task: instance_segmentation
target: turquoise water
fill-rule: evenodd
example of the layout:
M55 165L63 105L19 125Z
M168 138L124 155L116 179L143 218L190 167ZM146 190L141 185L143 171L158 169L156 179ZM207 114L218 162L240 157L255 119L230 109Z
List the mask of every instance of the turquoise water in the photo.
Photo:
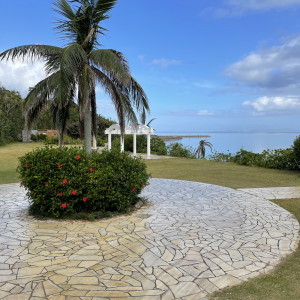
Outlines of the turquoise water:
M199 133L195 132L179 133L172 133L156 132L156 134L161 135L209 135L209 138L183 138L182 140L172 141L181 143L185 146L190 146L193 148L197 148L201 139L204 139L212 143L213 147L213 151L221 152L226 153L228 151L233 154L240 150L241 148L245 150L254 152L259 153L267 149L283 149L291 147L296 137L300 135L300 133ZM209 148L207 148L207 155L211 154ZM166 142L166 144L170 144L172 142Z

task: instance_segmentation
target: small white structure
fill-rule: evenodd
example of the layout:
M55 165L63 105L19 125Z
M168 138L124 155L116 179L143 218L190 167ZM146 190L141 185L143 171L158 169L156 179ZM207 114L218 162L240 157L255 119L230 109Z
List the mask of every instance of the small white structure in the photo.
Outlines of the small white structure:
M150 158L151 152L151 134L155 133L154 132L154 129L149 127L145 125L135 125L131 126L125 126L125 135L129 134L133 135L133 155L136 155L136 135L147 135L147 157ZM114 124L109 127L109 128L105 130L105 134L109 135L108 136L108 149L111 150L111 136L112 134L116 134L121 135L121 131L119 124ZM121 136L121 152L124 152L124 141Z

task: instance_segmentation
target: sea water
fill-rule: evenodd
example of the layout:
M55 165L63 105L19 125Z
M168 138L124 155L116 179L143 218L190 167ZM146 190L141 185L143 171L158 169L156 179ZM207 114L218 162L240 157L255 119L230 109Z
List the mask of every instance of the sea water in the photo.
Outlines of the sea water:
M255 132L247 133L235 132L215 133L217 132L206 133L188 132L182 133L160 132L156 132L157 135L169 136L207 135L211 137L199 137L195 138L191 137L184 137L180 140L172 141L166 141L167 146L171 143L177 142L195 149L198 147L200 140L205 140L209 142L213 145L212 150L221 153L228 153L234 154L241 149L254 152L256 153L260 153L264 150L285 149L291 147L296 137L300 135L300 133L295 132L281 133L276 132L270 133L259 133ZM206 147L206 151L207 155L211 154L209 147Z

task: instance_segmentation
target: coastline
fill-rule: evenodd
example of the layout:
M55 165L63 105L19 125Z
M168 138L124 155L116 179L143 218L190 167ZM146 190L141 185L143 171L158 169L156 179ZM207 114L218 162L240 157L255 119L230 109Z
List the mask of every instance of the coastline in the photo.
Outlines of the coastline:
M181 135L167 136L153 135L160 138L164 141L171 141L180 140L184 138L209 138L212 136L206 135Z

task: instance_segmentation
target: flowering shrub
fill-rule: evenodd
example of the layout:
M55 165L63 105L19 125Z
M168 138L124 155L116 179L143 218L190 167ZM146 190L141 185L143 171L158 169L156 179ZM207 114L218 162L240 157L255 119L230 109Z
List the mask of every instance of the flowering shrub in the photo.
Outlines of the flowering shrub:
M35 150L18 159L20 162L18 169L22 184L27 189L27 194L31 200L32 204L31 208L36 214L45 215L58 218L67 215L81 212L114 211L125 211L139 200L138 196L144 186L148 184L149 175L146 171L146 165L140 158L131 158L128 154L111 151L104 151L100 153L95 152L89 155L82 150L74 148L53 148L48 147Z

